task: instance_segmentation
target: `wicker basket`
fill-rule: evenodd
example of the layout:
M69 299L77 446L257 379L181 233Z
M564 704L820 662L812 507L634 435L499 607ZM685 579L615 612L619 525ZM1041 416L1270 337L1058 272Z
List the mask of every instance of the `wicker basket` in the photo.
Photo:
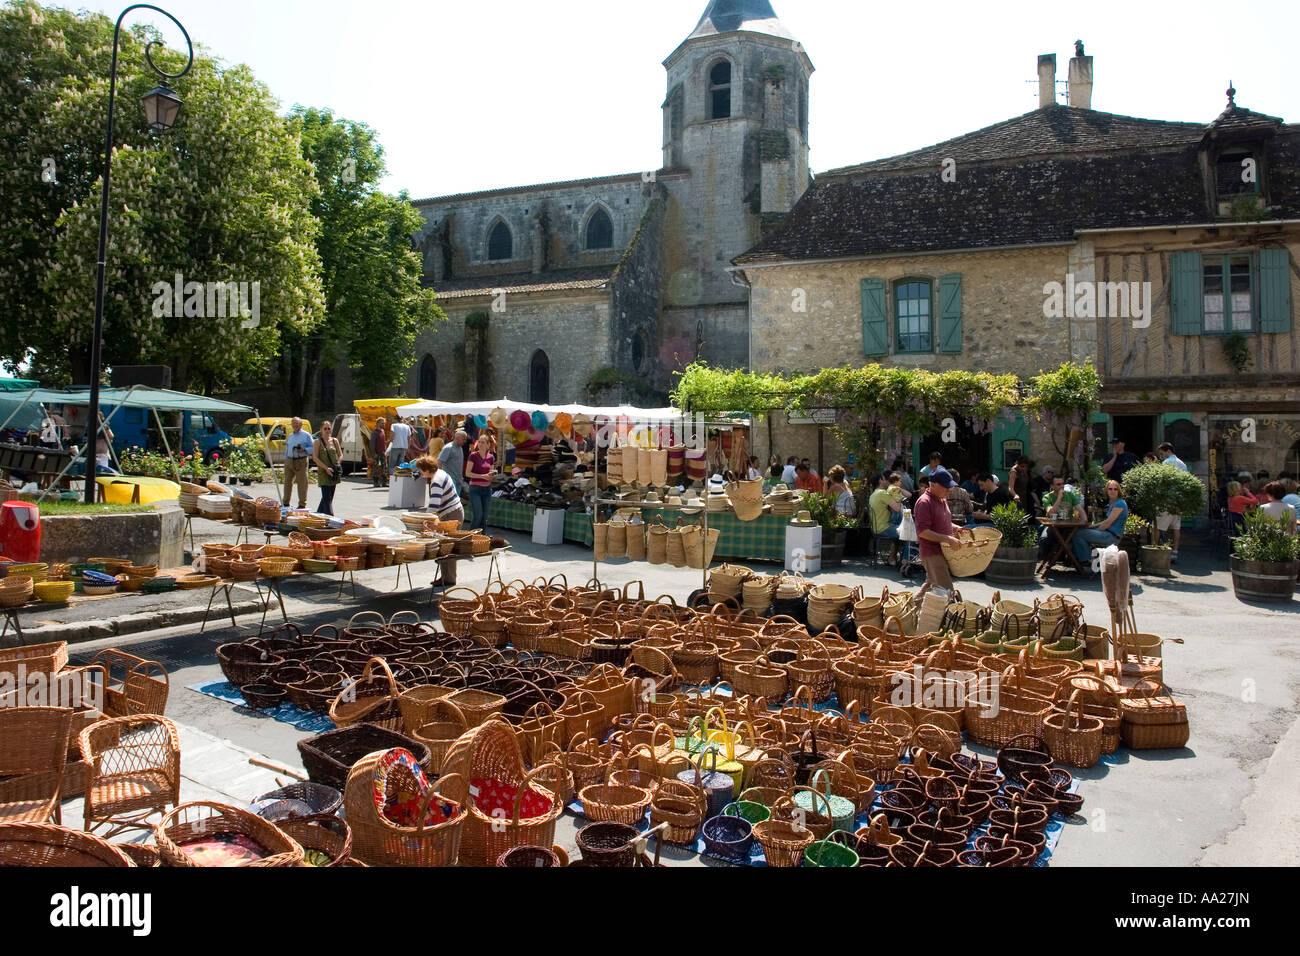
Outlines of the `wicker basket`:
M136 864L117 847L105 840L84 832L50 824L6 823L0 825L0 867L131 867Z
M256 562L262 574L268 577L282 577L293 573L298 563L295 558L267 557Z
M236 581L253 581L261 574L261 569L257 560L233 560L230 564L230 578Z
M1144 677L1132 687L1121 701L1122 715L1121 733L1124 745L1132 749L1167 749L1184 747L1188 742L1190 734L1185 706L1175 701L1161 681Z
M970 539L969 543L963 542L962 547L955 547L943 542L941 547L953 577L970 577L984 572L990 564L1002 538L1002 534L994 528L987 526L979 526L972 528L958 528L955 535L960 539L964 535Z
M653 796L650 791L640 787L612 784L598 784L582 788L578 796L583 808L583 816L594 822L614 822L634 825L642 820Z
M279 828L303 847L304 851L315 851L323 853L331 859L324 867L345 867L351 858L352 842L352 832L346 821L335 815L318 815L309 817L293 818L278 823ZM304 860L303 866L314 865Z
M1080 691L1074 689L1063 711L1056 711L1045 716L1042 721L1042 736L1054 760L1069 766L1085 768L1094 766L1101 758L1104 722L1099 718L1090 716L1083 712L1080 702Z
M180 805L164 815L155 828L154 832L163 866L192 867L199 865L183 852L183 840L229 834L241 834L251 839L267 851L268 855L256 861L240 865L259 867L296 866L302 863L304 856L303 848L277 826L245 810L214 802L199 801Z
M303 765L311 780L341 790L345 788L350 770L363 757L376 751L397 748L411 750L426 773L430 772L431 756L425 745L403 734L363 723L352 727L328 731L297 743Z
M761 844L768 867L797 867L801 864L805 849L814 842L814 835L811 829L796 823L769 819L753 826L753 836Z
M439 792L439 787L464 786L460 777L444 778L433 786L413 772L405 760L395 763L382 773L389 751L368 754L357 762L348 775L345 793L345 811L353 832L353 852L358 859L373 866L453 866L457 864L467 815L461 801ZM395 822L379 812L375 801L392 793L396 788L420 799L414 820L409 824Z
M281 503L274 498L266 497L258 497L254 503L254 517L258 524L278 523L283 515Z
M32 577L28 575L11 575L0 581L0 607L19 607L31 600L34 594L34 582Z

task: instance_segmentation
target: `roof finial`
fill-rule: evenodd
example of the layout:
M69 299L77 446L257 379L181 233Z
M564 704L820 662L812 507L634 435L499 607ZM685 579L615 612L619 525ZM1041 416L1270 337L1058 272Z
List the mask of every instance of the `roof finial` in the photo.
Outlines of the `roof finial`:
M1235 108L1235 95L1236 91L1232 84L1232 80L1226 92L1228 99L1228 108Z
M1084 44L1082 40L1075 40L1075 53L1077 57L1084 57Z

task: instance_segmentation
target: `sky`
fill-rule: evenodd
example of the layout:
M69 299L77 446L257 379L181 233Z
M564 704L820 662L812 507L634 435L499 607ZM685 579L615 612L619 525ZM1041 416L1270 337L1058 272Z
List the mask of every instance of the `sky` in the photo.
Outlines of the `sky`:
M583 0L470 2L453 0L163 0L196 41L221 60L248 64L287 110L296 104L326 108L376 129L389 167L383 189L423 198L459 192L658 169L662 163L663 60L691 33L708 0ZM1093 109L1133 116L1208 123L1224 108L1230 79L1240 105L1300 124L1300 85L1295 76L1295 44L1300 34L1300 2L1244 0L1234 3L1087 0L1073 3L970 2L882 3L866 0L772 0L776 14L806 49L816 69L810 85L810 146L813 171L850 165L927 146L1037 108L1036 56L1055 52L1062 81L1077 38L1094 58ZM154 22L172 46L183 42L176 28L160 14L140 9L129 22ZM128 2L84 4L115 19Z

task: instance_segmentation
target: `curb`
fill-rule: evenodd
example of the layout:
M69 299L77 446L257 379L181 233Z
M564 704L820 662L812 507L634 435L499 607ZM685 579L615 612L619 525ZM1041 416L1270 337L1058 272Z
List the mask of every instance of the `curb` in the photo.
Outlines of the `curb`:
M207 608L195 606L152 612L121 615L110 620L61 623L32 628L24 628L22 640L26 644L66 641L70 644L79 643L167 628L202 621ZM233 608L236 615L260 612L263 604L255 600L235 602ZM228 619L229 611L223 607L218 615L215 607L208 617L215 622Z

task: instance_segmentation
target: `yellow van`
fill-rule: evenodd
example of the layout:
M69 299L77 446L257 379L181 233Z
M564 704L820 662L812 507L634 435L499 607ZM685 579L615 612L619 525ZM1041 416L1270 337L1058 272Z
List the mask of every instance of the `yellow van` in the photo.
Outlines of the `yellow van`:
M270 465L283 464L286 439L292 428L292 417L262 417L260 421L261 430L266 434L267 444L262 455ZM242 445L251 440L255 446L260 443L259 419L253 418L232 429L232 445ZM308 419L302 419L302 429L310 434L313 427Z

